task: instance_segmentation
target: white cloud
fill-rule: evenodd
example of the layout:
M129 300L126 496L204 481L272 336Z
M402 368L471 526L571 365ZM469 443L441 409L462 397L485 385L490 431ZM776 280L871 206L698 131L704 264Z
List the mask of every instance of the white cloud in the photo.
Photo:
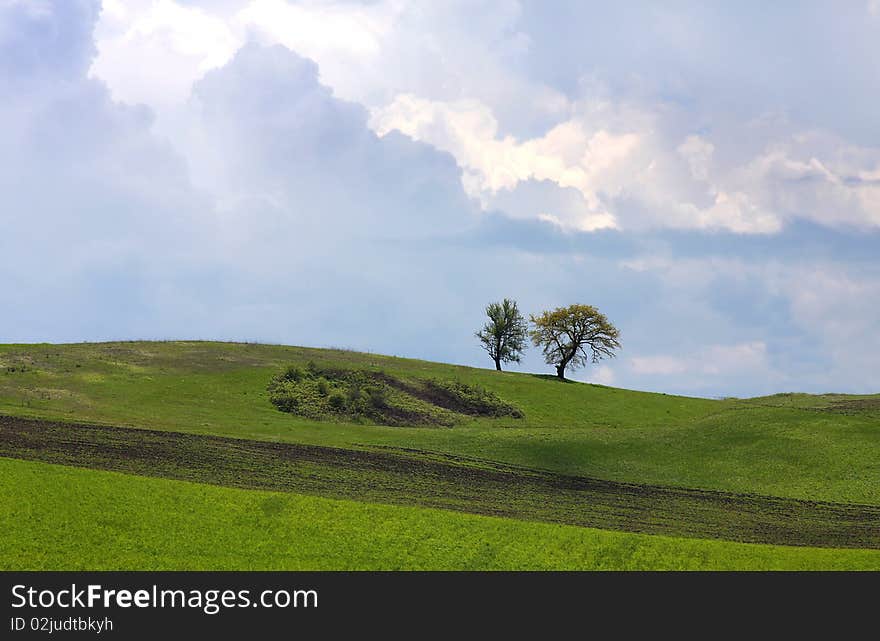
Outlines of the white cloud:
M688 163L693 178L697 180L707 180L709 173L709 165L715 148L714 145L697 135L689 135L676 150Z
M570 188L579 191L582 204L553 212L539 206L528 212L520 210L519 216L550 220L566 229L588 231L610 228L635 229L666 227L685 229L718 229L747 234L765 234L779 232L787 219L810 216L810 212L789 212L781 209L770 195L779 191L779 186L749 167L712 168L714 144L699 136L689 135L673 148L662 133L663 122L647 111L606 103L589 105L575 117L558 124L539 137L523 140L499 133L499 125L488 105L471 100L448 103L423 99L412 95L398 95L391 104L371 111L371 126L381 135L395 130L451 153L464 169L463 182L468 193L481 200L485 208L497 207L503 191L514 191L524 180L549 181L563 189ZM853 214L856 220L874 221L872 212L866 217L858 211ZM865 188L862 197L873 199L874 193ZM836 221L819 217L821 221L831 224Z
M630 358L628 377L638 387L643 389L680 391L684 389L697 394L730 396L745 388L751 394L762 394L785 389L791 379L771 361L767 344L762 340L730 344L712 344L673 354L649 354ZM797 389L802 390L805 382L800 380Z
M462 233L473 220L472 204L461 189L459 169L450 156L397 134L379 139L366 125L367 113L358 105L340 101L318 82L316 65L282 48L245 47L231 61L203 78L183 122L186 135L169 144L154 136L149 109L115 103L100 81L87 77L93 6L65 4L63 12L0 14L0 24L34 36L23 42L0 41L0 51L11 51L19 63L0 77L0 184L6 197L0 212L0 269L10 290L7 303L16 311L0 319L0 334L8 341L188 337L257 339L320 345L334 343L452 359L470 344L471 331L453 330L460 321L462 299L478 310L485 293L459 292L455 283L469 282L478 264L436 256L432 248L444 234ZM440 311L427 320L421 317L428 302ZM435 348L418 336L427 330L437 340Z
M638 356L630 359L630 365L635 374L669 376L682 374L714 376L748 373L765 377L768 369L767 346L762 340L731 345L711 345L687 356L659 355Z
M805 134L793 126L765 127L756 135L749 120L711 126L722 114L696 114L668 102L639 95L617 96L585 67L578 90L566 95L527 73L529 61L563 44L534 41L522 11L531 9L511 0L426 4L395 0L373 2L248 0L196 5L173 0L107 0L97 31L98 53L91 72L108 83L116 99L149 104L158 110L160 129L172 139L181 135L179 107L187 100L191 86L209 70L223 66L248 39L280 44L318 62L321 80L338 96L369 107L372 127L382 135L394 129L452 154L463 170L462 184L488 210L526 180L546 181L579 191L583 203L558 210L519 207L517 217L551 220L566 230L591 231L612 228L634 230L665 228L727 231L739 234L776 234L798 219L830 226L880 227L880 181L864 178L880 171L880 157L870 147L860 148L829 135ZM678 39L677 20L658 12L664 38ZM711 48L697 17L689 16L695 46ZM705 132L694 133L694 119Z
M742 192L728 193L720 190L715 195L711 205L702 209L690 203L678 204L676 209L684 215L680 217L693 223L695 228L724 229L738 233L772 233L780 231L782 224L781 220L775 215L755 204L747 194Z
M105 0L97 31L98 53L90 73L108 83L115 99L133 103L144 103L160 109L185 102L189 95L192 84L206 72L225 64L242 44L242 35L226 21L201 9L183 6L171 0Z
M211 72L197 84L190 112L191 128L198 133L188 157L200 184L229 201L260 201L287 211L300 236L310 230L320 234L329 212L333 212L335 226L344 225L347 233L369 237L406 238L435 233L439 228L450 234L476 222L472 205L460 187L459 170L451 157L429 146L398 135L379 138L367 126L367 113L358 105L337 99L327 87L319 83L316 65L280 46L247 45L225 68Z
M764 206L778 213L781 218L789 220L800 218L829 226L846 225L865 228L880 227L880 150L854 146L826 135L802 134L782 143L778 143L757 157L741 170L741 180L752 188Z
M601 365L591 372L590 373L589 382L597 384L609 386L613 385L616 379L613 369L607 365Z
M635 373L643 375L674 375L684 373L688 371L688 362L684 359L677 357L665 355L652 355L650 356L634 357L630 359L630 365Z
M868 390L880 387L880 374L876 366L880 348L880 334L876 331L880 324L880 310L875 303L880 300L880 271L876 268L859 270L847 269L838 265L819 264L803 267L795 273L782 267L768 285L789 299L794 323L815 337L814 348L831 360L832 368L828 373L829 385L835 385L851 371L864 372L860 387Z
M880 375L873 364L880 353L880 310L876 303L880 298L880 269L872 263L841 264L826 259L788 261L770 258L748 261L741 258L684 258L654 255L623 261L623 266L639 273L658 275L662 284L657 296L674 300L698 301L737 287L760 293L761 310L767 308L769 299L777 301L771 309L783 307L789 320L784 335L762 336L741 342L693 350L688 354L649 354L634 357L629 361L634 373L645 375L686 375L696 373L708 376L721 376L735 371L737 366L752 368L755 379L785 383L793 390L802 389L808 379L817 391L832 391L846 388L869 392L880 388ZM684 322L710 325L712 333L735 331L738 309L729 315L702 318L693 312ZM795 366L801 370L801 375L784 374L786 369ZM777 360L788 360L788 364L771 361L771 348ZM686 342L686 335L677 339Z
M465 170L464 184L469 193L487 204L499 190L513 190L519 183L529 180L548 180L563 188L573 188L580 192L584 203L583 209L575 217L565 217L559 212L533 212L532 217L548 216L566 227L587 231L617 226L614 216L605 209L598 193L600 189L614 193L618 174L628 159L639 146L639 136L633 132L613 133L603 128L588 131L581 122L568 121L554 127L541 137L520 141L511 136L499 136L497 122L488 106L475 101L461 101L446 103L422 99L412 95L398 95L390 105L372 111L371 125L381 136L396 129L417 140L422 140L453 154Z
M101 75L103 65L118 66L141 61L148 51L162 48L163 56L152 61L153 67L175 76L187 75L191 83L199 78L192 73L192 62L169 34L181 34L199 44L198 55L218 67L228 56L232 39L238 46L255 39L264 44L280 44L319 63L322 80L340 97L372 106L386 103L397 93L408 91L429 97L460 97L465 95L491 99L498 104L509 103L517 95L541 114L558 113L567 106L563 95L546 87L525 82L504 64L527 53L529 43L511 27L521 12L517 0L459 0L437 4L395 0L379 0L367 3L348 0L305 0L293 3L282 0L232 0L203 2L175 0L111 0L111 10L104 12L97 34L101 54L95 70L112 85L115 96L120 77ZM144 94L163 90L150 77L144 79ZM124 46L113 47L125 34Z
M700 372L709 375L728 374L734 372L756 373L766 375L765 371L768 367L767 354L767 346L762 340L732 345L711 345L700 354Z
M369 5L320 3L291 4L282 0L255 0L246 5L235 17L236 22L260 31L270 39L315 60L328 60L332 58L358 58L367 64L379 54L382 48L382 42L387 36L400 9L396 3L377 3Z

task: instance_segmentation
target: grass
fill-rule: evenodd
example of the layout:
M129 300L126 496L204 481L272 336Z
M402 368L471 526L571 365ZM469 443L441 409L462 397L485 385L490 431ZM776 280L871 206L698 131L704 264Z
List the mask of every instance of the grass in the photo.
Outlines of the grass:
M552 377L508 373L352 352L254 344L187 342L0 346L0 413L67 420L86 421L243 438L340 447L390 446L486 459L569 474L629 482L680 486L828 501L880 504L880 413L870 404L837 410L830 407L842 397L807 397L717 401L629 391L601 386L558 382ZM525 418L468 418L453 428L409 428L347 423L323 423L276 411L269 401L265 385L289 364L305 367L310 360L323 367L383 371L402 380L452 380L485 388L523 411Z
M880 550L842 550L783 547L610 532L571 526L526 522L422 508L385 506L273 492L243 490L0 458L0 570L199 570L345 570L349 569L540 570L703 570L734 569L747 570L880 569Z
M252 489L270 489L370 502L443 508L457 511L636 532L759 543L848 548L880 548L880 507L808 502L780 498L614 482L555 474L458 457L429 456L417 450L360 451L126 428L89 426L0 416L0 456Z

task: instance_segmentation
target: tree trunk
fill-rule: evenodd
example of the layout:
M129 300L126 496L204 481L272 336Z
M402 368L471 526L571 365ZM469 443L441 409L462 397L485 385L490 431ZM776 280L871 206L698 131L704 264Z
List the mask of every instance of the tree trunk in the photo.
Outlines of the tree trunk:
M496 358L495 361L496 370L498 371L502 371L500 358Z
M557 375L559 379L565 380L564 374L565 370L565 364L561 364L556 366Z

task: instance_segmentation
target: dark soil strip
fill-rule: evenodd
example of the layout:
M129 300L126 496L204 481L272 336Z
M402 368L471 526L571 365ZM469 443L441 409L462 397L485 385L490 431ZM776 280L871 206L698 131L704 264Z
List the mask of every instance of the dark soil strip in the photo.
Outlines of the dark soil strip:
M880 411L880 398L868 398L864 399L855 399L839 400L831 402L829 406L821 409L827 411L852 415L856 414L874 412Z
M428 383L421 387L398 379L383 372L373 372L369 375L376 380L425 402L456 413L474 416L493 416L491 410L482 410L470 406L457 399L444 390L438 388Z
M374 380L389 386L422 401L455 413L472 416L493 417L509 416L515 418L523 418L523 413L518 408L490 394L493 399L490 403L480 399L466 400L436 381L429 379L424 379L417 384L400 380L383 372L371 372L367 374Z
M880 506L838 504L680 488L621 483L551 473L409 450L366 451L255 441L148 430L78 425L0 416L0 456L244 488L276 490L372 502L425 506L482 514L634 532L776 544L850 548L880 548Z

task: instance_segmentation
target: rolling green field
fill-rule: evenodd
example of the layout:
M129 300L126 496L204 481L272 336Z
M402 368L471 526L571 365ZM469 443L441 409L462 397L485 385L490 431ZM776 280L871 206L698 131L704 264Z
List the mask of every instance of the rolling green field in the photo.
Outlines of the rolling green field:
M783 547L633 534L481 516L432 509L389 506L280 493L233 489L0 458L0 569L56 569L111 570L135 568L145 570L311 570L315 569L444 570L715 570L731 568L793 570L826 569L880 570L880 550L841 550Z
M668 488L723 492L722 501L742 501L741 494L759 495L760 506L779 505L779 518L765 523L741 510L723 529L692 527L698 520L685 502L657 529L643 529L650 503L632 523L587 518L577 499L561 493L559 510L550 499L518 512L509 508L510 496L493 494L486 509L468 509L479 503L456 486L430 492L426 481L381 493L373 487L385 482L375 469L367 469L357 491L339 491L336 470L325 487L279 483L284 495L203 484L253 487L246 482L197 477L201 484L54 466L59 463L148 474L151 470L17 451L5 455L44 462L2 460L4 485L0 519L9 524L0 538L9 567L170 568L182 567L337 568L876 568L878 551L826 549L837 541L827 518L809 507L810 502L832 502L871 531L880 497L880 396L786 395L755 399L706 400L640 392L556 380L550 376L507 373L352 352L253 344L186 342L0 346L0 415L336 448L363 453L390 452L409 461L442 460L453 466L522 470L527 477L577 477L568 484L611 482ZM317 421L278 411L269 401L267 382L290 365L305 367L311 361L321 367L381 373L408 382L432 379L478 386L522 410L523 418L461 416L453 426L391 427L352 421ZM781 522L793 518L817 525L803 528L826 550L733 543L738 540L785 541ZM103 561L96 558L101 519L131 524L120 536L139 549L110 549ZM189 557L174 550L173 540L186 538L209 547L222 544L211 536L253 543L253 549L224 552L208 549ZM270 524L243 515L263 500L286 506ZM530 482L512 493L523 506L544 491ZM164 500L187 508L164 521L156 512ZM369 519L379 519L386 529L371 538ZM856 546L876 547L871 536L856 535ZM228 531L213 533L209 524L231 522ZM470 515L459 511L511 515L517 519ZM109 500L110 486L120 487L118 501ZM156 493L155 511L141 494ZM674 537L630 533L643 531L673 533ZM191 478L174 471L153 476ZM560 524L599 525L608 531ZM99 507L101 492L112 509ZM93 491L96 501L77 499ZM790 506L806 506L793 517ZM466 540L469 553L455 547ZM64 526L69 536L52 534Z

